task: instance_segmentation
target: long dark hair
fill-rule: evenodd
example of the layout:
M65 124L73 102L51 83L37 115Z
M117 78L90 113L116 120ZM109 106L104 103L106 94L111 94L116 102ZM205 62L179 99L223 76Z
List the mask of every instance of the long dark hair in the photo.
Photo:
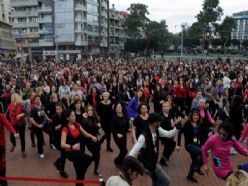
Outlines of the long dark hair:
M63 111L62 118L63 116L62 128L64 127L68 127L67 126L69 122L67 118L71 115L72 112L75 112L71 109L67 109L64 113Z
M227 140L228 139L229 140L232 138L233 134L233 128L232 124L228 121L224 121L224 122L220 124L218 128L218 132L221 130L219 129L224 129L228 134Z

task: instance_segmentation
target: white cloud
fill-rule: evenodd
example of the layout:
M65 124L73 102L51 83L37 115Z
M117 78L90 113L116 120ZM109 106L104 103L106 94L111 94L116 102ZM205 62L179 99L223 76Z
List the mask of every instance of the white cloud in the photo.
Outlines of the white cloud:
M117 0L110 0L110 8L114 3L117 10L125 10L133 3L140 3L148 5L148 9L150 13L148 17L152 20L161 21L159 20L165 19L168 25L169 30L172 32L179 31L180 29L180 24L185 23L192 24L196 19L195 17L199 12L202 8L203 0L121 0L123 1ZM234 13L246 10L248 10L248 0L220 0L220 5L224 11L224 15L228 15L230 16ZM175 28L176 25L176 30Z

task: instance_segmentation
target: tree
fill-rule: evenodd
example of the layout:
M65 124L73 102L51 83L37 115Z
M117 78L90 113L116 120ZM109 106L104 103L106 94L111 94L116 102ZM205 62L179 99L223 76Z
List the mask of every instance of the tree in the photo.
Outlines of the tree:
M131 4L129 8L126 10L128 10L130 14L127 17L123 25L126 30L126 31L132 39L138 39L142 38L142 32L144 31L147 24L150 20L148 19L147 15L149 15L148 8L148 6L143 4L139 4Z
M195 22L186 30L184 38L185 38L185 42L184 42L186 47L195 47L200 45L200 41L202 33L202 29L201 25L197 22Z
M204 50L204 45L206 39L208 42L209 43L214 31L216 26L216 22L220 20L220 19L223 14L223 10L219 5L219 0L204 0L203 7L202 11L196 16L199 24L201 25L202 29L202 42L203 48Z
M240 44L240 41L237 39L233 39L232 38L231 43L233 46L238 46L239 48Z
M246 48L248 48L248 40L244 40L242 43L242 46Z
M216 26L216 32L218 32L220 36L220 37L224 42L224 50L226 55L226 47L229 42L229 46L231 44L230 39L231 41L231 33L233 28L235 28L235 24L236 24L234 19L231 17L226 16L222 23L220 25Z
M155 21L153 21L148 24L147 24L145 32L147 41L146 49L152 49L156 51L165 51L168 47L168 39L169 33L167 27L165 19L164 21L163 19L160 23Z

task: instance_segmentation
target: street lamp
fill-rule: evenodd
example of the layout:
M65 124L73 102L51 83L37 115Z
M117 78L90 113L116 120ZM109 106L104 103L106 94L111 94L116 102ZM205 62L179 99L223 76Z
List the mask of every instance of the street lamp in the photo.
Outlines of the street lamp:
M56 51L56 62L60 61L59 60L58 47L58 37L55 33L55 37Z
M184 48L183 44L184 36L184 32L185 24L182 24L181 27L182 27L181 36L181 45L180 50L181 48L180 59L180 63L183 57L183 48Z

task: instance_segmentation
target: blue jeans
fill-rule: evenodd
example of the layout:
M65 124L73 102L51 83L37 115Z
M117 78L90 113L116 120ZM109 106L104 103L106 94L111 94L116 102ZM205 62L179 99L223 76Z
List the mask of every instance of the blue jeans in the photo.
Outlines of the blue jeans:
M159 164L156 164L156 168L155 168L152 180L152 185L155 186L168 186L170 183L170 179L165 173Z

